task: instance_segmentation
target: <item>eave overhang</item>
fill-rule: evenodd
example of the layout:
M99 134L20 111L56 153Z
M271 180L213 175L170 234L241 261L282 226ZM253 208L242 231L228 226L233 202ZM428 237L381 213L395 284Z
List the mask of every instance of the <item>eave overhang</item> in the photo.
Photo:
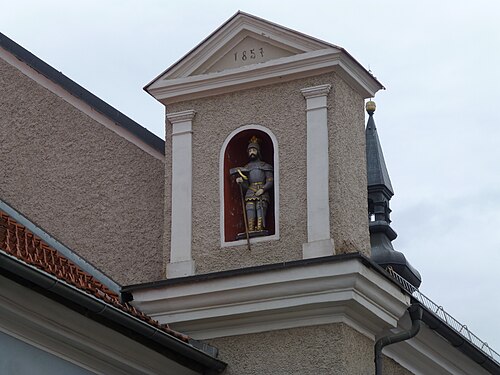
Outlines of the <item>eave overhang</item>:
M259 64L245 66L225 71L157 81L146 90L158 100L165 104L225 93L288 81L329 72L336 72L341 77L365 98L373 97L377 91L383 88L371 75L354 62L345 52L334 49L324 49L269 61Z

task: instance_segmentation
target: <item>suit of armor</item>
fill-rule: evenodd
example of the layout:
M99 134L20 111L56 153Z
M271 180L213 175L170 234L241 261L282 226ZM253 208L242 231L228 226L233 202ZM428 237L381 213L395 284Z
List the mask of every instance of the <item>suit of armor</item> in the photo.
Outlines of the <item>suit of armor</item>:
M230 173L238 176L235 181L241 186L244 196L246 219L248 222L248 231L252 232L256 235L265 235L267 209L270 203L270 191L273 187L273 166L260 160L260 148L258 139L254 136L250 141L247 148L248 155L250 159L249 163L242 168L233 168Z
M241 171L246 174L248 179L241 182L245 193L245 206L247 213L248 227L249 231L263 231L266 227L266 215L270 200L269 190L273 187L273 168L271 165L257 159L257 160L249 162ZM257 223L254 222L257 218Z

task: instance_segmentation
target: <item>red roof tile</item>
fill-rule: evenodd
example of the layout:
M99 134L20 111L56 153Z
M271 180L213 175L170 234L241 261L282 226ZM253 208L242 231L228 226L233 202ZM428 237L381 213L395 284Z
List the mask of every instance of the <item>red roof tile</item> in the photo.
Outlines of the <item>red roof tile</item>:
M0 210L0 249L22 261L39 269L113 306L132 316L141 320L185 342L189 342L189 337L173 330L166 325L162 325L147 315L139 311L129 303L121 303L118 295L96 279L48 245L22 225L18 223L7 214Z

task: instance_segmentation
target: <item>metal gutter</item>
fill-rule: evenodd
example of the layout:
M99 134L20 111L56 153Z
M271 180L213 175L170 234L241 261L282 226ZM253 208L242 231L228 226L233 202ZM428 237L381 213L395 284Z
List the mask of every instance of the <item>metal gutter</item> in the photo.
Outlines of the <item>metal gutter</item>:
M422 321L427 324L428 327L433 330L447 340L454 347L493 375L500 375L500 364L486 354L479 348L467 340L459 333L435 314L413 297L412 300L419 304L423 310L423 316Z
M133 120L105 102L75 82L43 61L33 54L0 32L0 46L33 69L41 74L51 81L58 85L75 97L80 99L96 110L110 119L118 125L133 134L160 153L165 154L165 142L154 134Z
M444 311L443 307L438 305L427 297L414 286L391 268L386 269L394 281L405 291L410 295L412 304L419 304L423 310L423 316L422 321L431 329L447 340L450 344L493 375L500 375L500 355L475 335L464 325L459 322L450 315Z
M84 315L116 330L117 325L121 327L120 332L177 362L202 374L215 374L223 372L227 365L223 362L180 340L146 323L95 297L88 294L45 272L25 263L10 255L0 250L0 270L3 275L12 279L20 278L32 284L31 288L35 286L41 288L41 292L48 297L57 301L61 298L66 302L71 302L65 306L75 305L84 310ZM142 340L137 339L138 334Z

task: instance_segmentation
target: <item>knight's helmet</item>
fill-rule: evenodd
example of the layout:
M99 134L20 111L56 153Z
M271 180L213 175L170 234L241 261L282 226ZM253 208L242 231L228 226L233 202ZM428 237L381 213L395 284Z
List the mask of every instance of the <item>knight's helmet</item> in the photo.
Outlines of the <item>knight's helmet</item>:
M257 154L260 159L261 157L260 143L260 139L258 139L255 135L253 136L252 136L247 147L247 153L251 148L255 148L257 150Z

